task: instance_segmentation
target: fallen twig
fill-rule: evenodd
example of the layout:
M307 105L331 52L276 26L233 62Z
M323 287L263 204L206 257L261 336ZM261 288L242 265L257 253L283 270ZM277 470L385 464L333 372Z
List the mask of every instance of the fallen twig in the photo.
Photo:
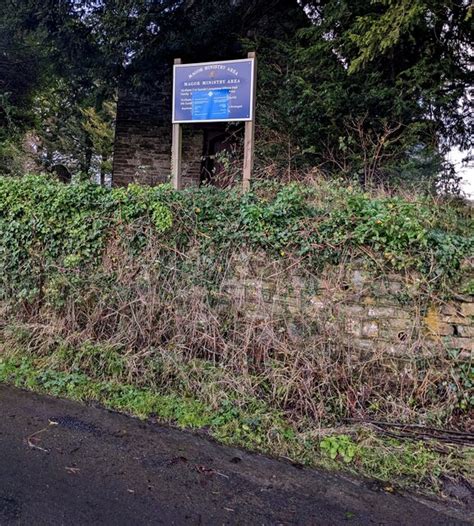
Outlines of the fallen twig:
M388 422L372 420L361 420L349 418L345 420L352 423L369 425L376 428L383 433L396 438L401 438L423 440L430 440L434 439L444 442L456 444L474 446L474 434L472 433L455 430L445 430L433 427L416 424L408 424L396 422ZM387 428L395 428L399 430L398 432L388 431Z

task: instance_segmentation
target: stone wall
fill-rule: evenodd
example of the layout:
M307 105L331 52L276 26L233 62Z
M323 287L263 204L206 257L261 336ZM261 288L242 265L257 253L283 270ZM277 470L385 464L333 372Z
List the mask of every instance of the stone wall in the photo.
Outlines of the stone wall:
M118 102L114 149L113 170L112 180L115 186L123 186L132 183L155 185L170 181L171 163L171 103L169 95L170 90L156 90L153 98L148 95L133 95L128 92L122 92ZM203 148L203 130L198 128L185 127L183 138L183 155L182 168L183 186L199 185L202 152Z
M449 350L468 360L474 356L474 296L456 294L456 298L449 301L427 297L423 290L422 281L417 275L388 274L376 276L374 270L368 270L360 263L351 263L328 269L317 276L300 274L242 255L240 261L235 264L236 272L234 277L225 281L225 290L252 318L264 320L270 316L282 319L297 331L299 323L319 322L322 331L343 339L350 347L366 351L382 350L388 353L400 355L429 352L435 349Z

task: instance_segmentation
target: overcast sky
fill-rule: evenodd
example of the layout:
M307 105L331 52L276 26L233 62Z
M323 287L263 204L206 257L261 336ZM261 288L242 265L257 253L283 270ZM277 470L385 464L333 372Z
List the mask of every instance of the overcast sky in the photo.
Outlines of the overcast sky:
M474 200L474 165L469 166L467 167L462 165L462 159L466 157L466 152L461 152L457 149L453 149L448 156L448 159L455 164L456 172L463 178L462 183L462 189L466 194L469 198Z

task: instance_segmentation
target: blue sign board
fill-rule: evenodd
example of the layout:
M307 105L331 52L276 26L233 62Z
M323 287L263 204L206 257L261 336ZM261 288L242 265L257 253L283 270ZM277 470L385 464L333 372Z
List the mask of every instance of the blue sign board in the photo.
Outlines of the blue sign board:
M192 64L175 65L173 79L173 123L217 122L222 121L249 121L253 119L254 85L254 59L242 59L229 61Z

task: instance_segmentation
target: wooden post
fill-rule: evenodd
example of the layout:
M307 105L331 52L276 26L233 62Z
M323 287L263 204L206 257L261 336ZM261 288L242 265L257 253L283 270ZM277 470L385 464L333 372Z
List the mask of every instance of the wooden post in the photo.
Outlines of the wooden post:
M171 165L172 184L175 189L178 190L182 189L181 165L182 157L182 126L178 123L172 123L172 142ZM181 64L181 59L177 58L174 60L174 64Z
M256 89L256 80L257 72L256 53L254 52L248 52L248 58L254 59L253 81L252 90L252 120L245 122L244 153L243 184L243 190L246 192L250 190L250 182L252 174L254 159L255 126Z

